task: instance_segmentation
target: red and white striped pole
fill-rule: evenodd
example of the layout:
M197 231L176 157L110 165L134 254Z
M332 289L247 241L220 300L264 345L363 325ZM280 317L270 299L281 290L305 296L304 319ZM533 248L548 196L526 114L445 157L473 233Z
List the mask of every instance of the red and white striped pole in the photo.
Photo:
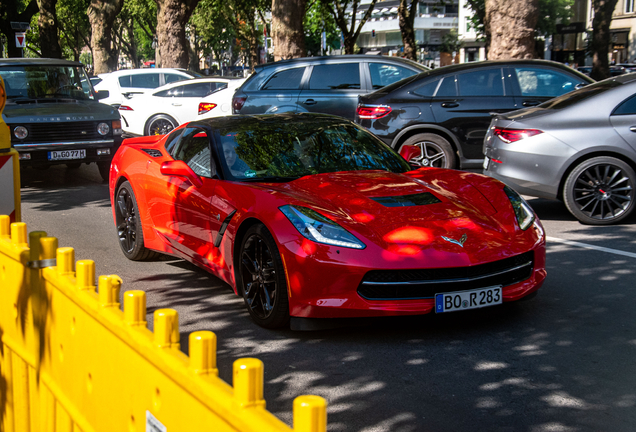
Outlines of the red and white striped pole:
M6 95L4 82L0 76L0 215L8 215L12 223L21 221L20 179L19 159L19 155L17 151L11 147L10 132L1 115L6 102Z

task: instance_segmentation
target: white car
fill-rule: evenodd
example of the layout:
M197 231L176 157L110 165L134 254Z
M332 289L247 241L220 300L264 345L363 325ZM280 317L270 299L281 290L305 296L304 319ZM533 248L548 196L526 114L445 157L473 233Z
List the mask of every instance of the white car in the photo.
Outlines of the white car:
M228 83L232 82L233 89L237 88L234 84L235 78L223 77L205 77L166 85L126 101L118 109L122 119L122 129L129 134L138 135L164 135L183 123L198 119L197 114L200 110L200 104L205 97L228 87ZM226 113L231 113L229 106Z
M192 118L192 120L197 120L228 115L232 115L232 101L235 91L245 82L247 78L237 78L229 81L228 86L217 91L203 98L199 103L196 112L197 114L196 118Z
M182 69L162 68L145 68L139 69L121 70L97 75L102 80L93 86L96 91L109 90L109 98L101 99L100 102L111 105L117 108L123 103L136 95L146 93L146 92L170 83L196 78L202 75Z

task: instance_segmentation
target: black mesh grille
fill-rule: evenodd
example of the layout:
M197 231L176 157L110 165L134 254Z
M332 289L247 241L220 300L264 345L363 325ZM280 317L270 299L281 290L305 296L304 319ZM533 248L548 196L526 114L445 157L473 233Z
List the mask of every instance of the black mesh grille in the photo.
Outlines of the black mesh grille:
M372 300L405 299L432 298L436 293L469 290L498 285L507 286L523 281L531 276L534 265L534 257L533 250L525 253L499 261L468 267L402 270L374 270L367 273L363 279L358 289L358 293L364 298Z
M112 138L112 130L105 136L100 135L97 131L97 126L101 121L78 121L76 122L54 122L40 123L22 124L27 128L29 133L26 139L22 140L17 139L14 135L11 136L13 144L28 143L39 143L79 141L96 140ZM12 131L16 125L9 125Z

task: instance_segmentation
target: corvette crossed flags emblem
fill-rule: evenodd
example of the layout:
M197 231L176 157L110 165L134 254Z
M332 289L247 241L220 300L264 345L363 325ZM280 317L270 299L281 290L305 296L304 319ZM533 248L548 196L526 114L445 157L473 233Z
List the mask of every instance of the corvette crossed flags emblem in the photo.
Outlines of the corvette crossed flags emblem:
M443 239L451 243L456 244L463 248L463 245L467 239L467 234L463 234L459 241L457 240L442 236L442 240Z

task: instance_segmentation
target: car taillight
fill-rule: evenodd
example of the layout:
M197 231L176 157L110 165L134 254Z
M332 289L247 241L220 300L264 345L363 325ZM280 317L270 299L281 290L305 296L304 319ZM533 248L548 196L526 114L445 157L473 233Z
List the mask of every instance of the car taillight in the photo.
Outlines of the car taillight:
M392 110L391 106L381 105L358 105L356 112L359 118L364 119L378 119L383 117L389 114Z
M238 114L239 112L242 108L247 98L246 96L237 96L233 98L232 107L233 105L233 113Z
M533 136L543 133L543 131L534 129L510 129L495 127L493 133L506 143L511 143Z
M203 114L208 112L215 108L217 105L218 104L210 103L199 103L198 110L198 115Z
M118 109L124 111L132 111L134 110L130 107L125 105L120 105Z

